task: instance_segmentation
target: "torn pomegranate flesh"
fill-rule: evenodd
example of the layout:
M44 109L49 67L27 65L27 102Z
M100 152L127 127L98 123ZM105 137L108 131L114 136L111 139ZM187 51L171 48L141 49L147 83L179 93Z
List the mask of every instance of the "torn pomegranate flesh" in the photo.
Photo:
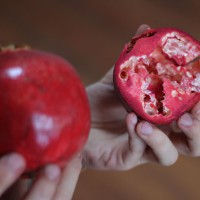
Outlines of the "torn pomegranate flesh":
M157 34L155 30L155 33L149 36L149 42L147 37L138 37L133 43L133 39L128 45L128 49L117 63L115 67L114 81L116 86L124 99L131 107L138 106L134 104L134 98L141 98L137 102L141 102L143 110L147 115L152 116L159 115L166 116L171 115L172 109L170 108L172 103L179 104L184 103L185 96L187 96L186 98L194 93L200 93L200 63L199 59L194 60L200 55L200 46L195 44L189 39L176 31L167 32L161 36L157 36L154 40L150 38ZM147 52L142 54L141 51L143 42L146 45ZM149 51L147 49L148 42L153 44ZM129 103L132 99L129 96L133 96L133 102ZM130 54L127 60L127 54Z

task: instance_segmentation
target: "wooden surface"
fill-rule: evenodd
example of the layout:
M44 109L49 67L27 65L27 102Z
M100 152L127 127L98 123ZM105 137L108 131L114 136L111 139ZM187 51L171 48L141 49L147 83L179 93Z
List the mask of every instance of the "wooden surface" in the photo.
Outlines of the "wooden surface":
M130 39L140 24L146 23L154 27L164 27L168 26L183 29L200 40L200 30L199 26L200 12L200 0L140 0L136 1L132 0L74 0L70 1L66 0L0 0L0 43L4 45L12 43L21 44L25 43L35 48L59 54L70 61L77 69L85 85L95 82L113 65L125 43ZM196 200L200 199L200 162L199 158L190 158L180 157L177 163L170 167L164 167L153 164L145 165L126 172L104 172L88 170L82 173L73 199L76 200L185 200Z

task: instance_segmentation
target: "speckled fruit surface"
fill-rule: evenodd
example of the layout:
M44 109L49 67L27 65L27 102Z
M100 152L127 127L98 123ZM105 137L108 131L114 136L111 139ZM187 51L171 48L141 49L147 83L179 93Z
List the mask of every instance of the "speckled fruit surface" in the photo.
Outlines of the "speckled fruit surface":
M74 69L67 61L60 57L52 54L30 49L22 48L12 49L6 48L0 51L0 156L10 152L19 152L25 157L27 164L26 172L31 172L43 166L48 163L61 163L67 161L82 148L87 139L90 126L90 113L88 101L84 87L77 73Z

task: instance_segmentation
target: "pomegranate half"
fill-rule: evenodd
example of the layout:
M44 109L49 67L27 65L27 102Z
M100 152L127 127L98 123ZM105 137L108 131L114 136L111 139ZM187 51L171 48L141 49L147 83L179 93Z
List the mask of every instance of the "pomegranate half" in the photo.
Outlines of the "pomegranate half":
M158 29L149 29L141 35L132 38L130 42L126 45L115 65L114 74L114 83L116 90L128 111L134 111L143 119L156 124L167 124L177 119L180 115L189 110L200 100L200 43L195 39L193 37L182 31L174 28L162 28Z

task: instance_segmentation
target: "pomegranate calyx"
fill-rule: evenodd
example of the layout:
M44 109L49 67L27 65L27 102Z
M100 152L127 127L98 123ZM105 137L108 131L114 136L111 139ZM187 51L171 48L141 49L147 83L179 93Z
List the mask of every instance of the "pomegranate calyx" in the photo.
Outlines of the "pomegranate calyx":
M21 49L25 49L26 50L31 49L31 47L25 44L23 45L11 44L6 46L0 45L0 52L11 51L15 51Z

